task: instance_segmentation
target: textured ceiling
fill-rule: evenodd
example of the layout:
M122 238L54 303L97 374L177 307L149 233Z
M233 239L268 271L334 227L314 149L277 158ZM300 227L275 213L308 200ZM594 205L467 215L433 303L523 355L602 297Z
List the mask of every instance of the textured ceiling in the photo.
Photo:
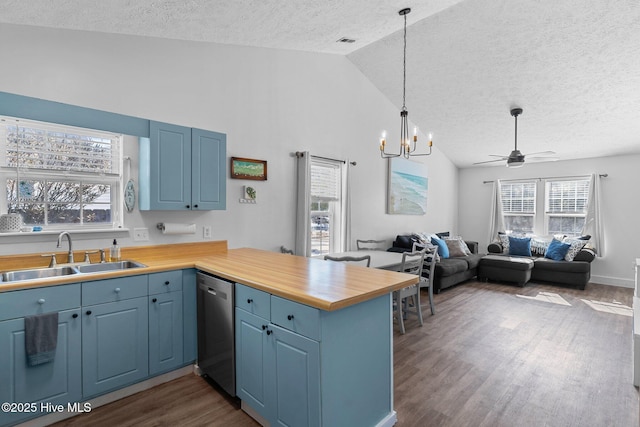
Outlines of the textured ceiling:
M399 108L402 104L402 19L396 12L406 6L413 8L408 16L407 95L408 118L425 132L434 132L434 144L461 168L471 166L473 162L490 160L489 154L508 155L513 148L513 120L508 111L515 106L525 109L518 121L518 148L524 153L553 150L560 160L640 152L640 2L633 0L416 0L410 3L393 0L301 0L297 2L239 0L228 2L195 0L55 0L0 0L0 22L17 24L319 52L345 55ZM399 136L399 129L387 129L390 147ZM356 43L336 43L342 37L356 39ZM372 130L372 138L377 137L378 130Z

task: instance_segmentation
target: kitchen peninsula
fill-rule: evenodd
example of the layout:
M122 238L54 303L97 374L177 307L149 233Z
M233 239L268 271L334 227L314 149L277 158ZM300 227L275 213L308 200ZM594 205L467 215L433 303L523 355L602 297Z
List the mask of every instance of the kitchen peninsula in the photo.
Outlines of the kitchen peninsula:
M236 283L236 340L237 390L245 411L260 421L274 424L281 421L291 425L368 425L391 426L397 421L393 405L393 341L390 292L417 282L415 276L247 248L227 250L226 241L155 246L122 248L123 258L143 263L146 267L133 270L61 277L29 281L0 283L0 314L13 297L29 290L28 298L37 298L37 289L52 291L59 289L72 293L77 290L85 299L85 289L72 284L84 284L144 275L149 277L149 294L143 294L150 304L156 297L151 293L153 276L182 270L182 301L184 325L182 366L194 363L192 347L195 343L195 270L205 271ZM0 257L0 270L5 271L10 266L34 267L35 256ZM16 317L49 311L45 305L34 302ZM0 381L14 384L10 369L0 369ZM77 399L84 401L95 397L96 393L88 393L82 386ZM24 399L18 386L5 400ZM154 374L148 370L146 375L123 386L149 379ZM0 355L0 360L14 361L11 355ZM12 347L2 345L0 352L9 352ZM83 360L82 375L89 368ZM0 416L0 425L10 424Z

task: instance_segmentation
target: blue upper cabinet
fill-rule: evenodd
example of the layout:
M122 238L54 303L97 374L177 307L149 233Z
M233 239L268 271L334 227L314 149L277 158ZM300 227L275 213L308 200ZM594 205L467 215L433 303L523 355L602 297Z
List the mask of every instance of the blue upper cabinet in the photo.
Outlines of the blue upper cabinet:
M226 135L219 133L152 121L150 125L150 138L140 138L140 200L139 205L141 210L222 210L226 208Z
M191 153L192 157L191 166L192 177L191 182L191 198L194 209L203 210L226 210L226 134L219 133L197 129L192 129L191 138Z

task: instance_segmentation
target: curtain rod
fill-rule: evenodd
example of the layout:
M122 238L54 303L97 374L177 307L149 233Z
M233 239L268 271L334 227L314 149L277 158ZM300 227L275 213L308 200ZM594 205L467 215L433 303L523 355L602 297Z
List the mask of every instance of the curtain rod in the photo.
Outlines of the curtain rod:
M348 163L344 160L325 157L315 155L311 155L311 157L319 159L333 161L340 162L344 164ZM295 152L296 157L299 158L304 156L304 152L296 151L298 152ZM349 162L351 165L356 166L356 162L354 160L353 162Z
M579 175L577 176L569 176L555 177L533 178L523 178L507 180L502 180L503 182L520 181L534 180L553 179L560 179L577 178L581 178L587 175ZM599 174L599 177L604 178L608 177L608 176L607 172L603 174ZM483 181L483 184L492 183L495 181L493 180L486 180L488 181Z

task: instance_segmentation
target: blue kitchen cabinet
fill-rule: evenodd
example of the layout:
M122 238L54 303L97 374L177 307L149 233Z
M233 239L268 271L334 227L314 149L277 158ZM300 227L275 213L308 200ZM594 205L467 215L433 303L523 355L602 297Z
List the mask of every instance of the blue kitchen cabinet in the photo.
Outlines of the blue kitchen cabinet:
M243 296L237 299L236 308L236 333L237 393L240 398L272 425L309 426L320 426L320 354L318 341L273 323L277 319L292 315L282 312L279 306L270 303L270 310L264 312L269 318L262 317L245 310L264 301L266 293L236 284L236 293ZM304 314L299 314L304 325L308 324ZM316 309L304 306L315 313Z
M269 353L267 329L270 321L236 307L235 312L236 336L236 394L254 410L266 419L272 419L273 402L268 401L273 390L273 377L268 375L272 365L273 355Z
M82 396L81 369L81 320L79 316L80 311L81 293L79 284L57 286L13 291L0 293L0 402L23 405L15 411L0 412L0 427L48 413L40 411L41 403L66 406L66 402L79 402ZM24 316L38 315L58 311L58 337L54 361L30 367L27 363L25 345ZM24 404L31 405L25 408Z
M243 402L243 408L248 407L271 425L312 426L393 425L396 419L392 393L393 386L392 355L389 349L392 341L391 298L388 294L334 311L325 311L283 298L240 284L236 284L236 366L237 394Z
M139 206L141 210L222 210L226 208L226 134L150 121L150 138L140 138Z
M149 373L149 355L147 275L141 275L88 282L82 282L82 355L83 377L83 397L86 398L129 385L146 378Z
M154 375L181 367L183 362L183 277L181 270L149 274L149 374Z
M320 378L319 343L271 323L265 319L237 308L236 313L236 327L237 395L254 410L273 425L306 426L320 426Z
M196 269L186 269L182 271L183 289L183 343L184 347L183 352L183 359L185 364L194 363L197 357L197 294Z

